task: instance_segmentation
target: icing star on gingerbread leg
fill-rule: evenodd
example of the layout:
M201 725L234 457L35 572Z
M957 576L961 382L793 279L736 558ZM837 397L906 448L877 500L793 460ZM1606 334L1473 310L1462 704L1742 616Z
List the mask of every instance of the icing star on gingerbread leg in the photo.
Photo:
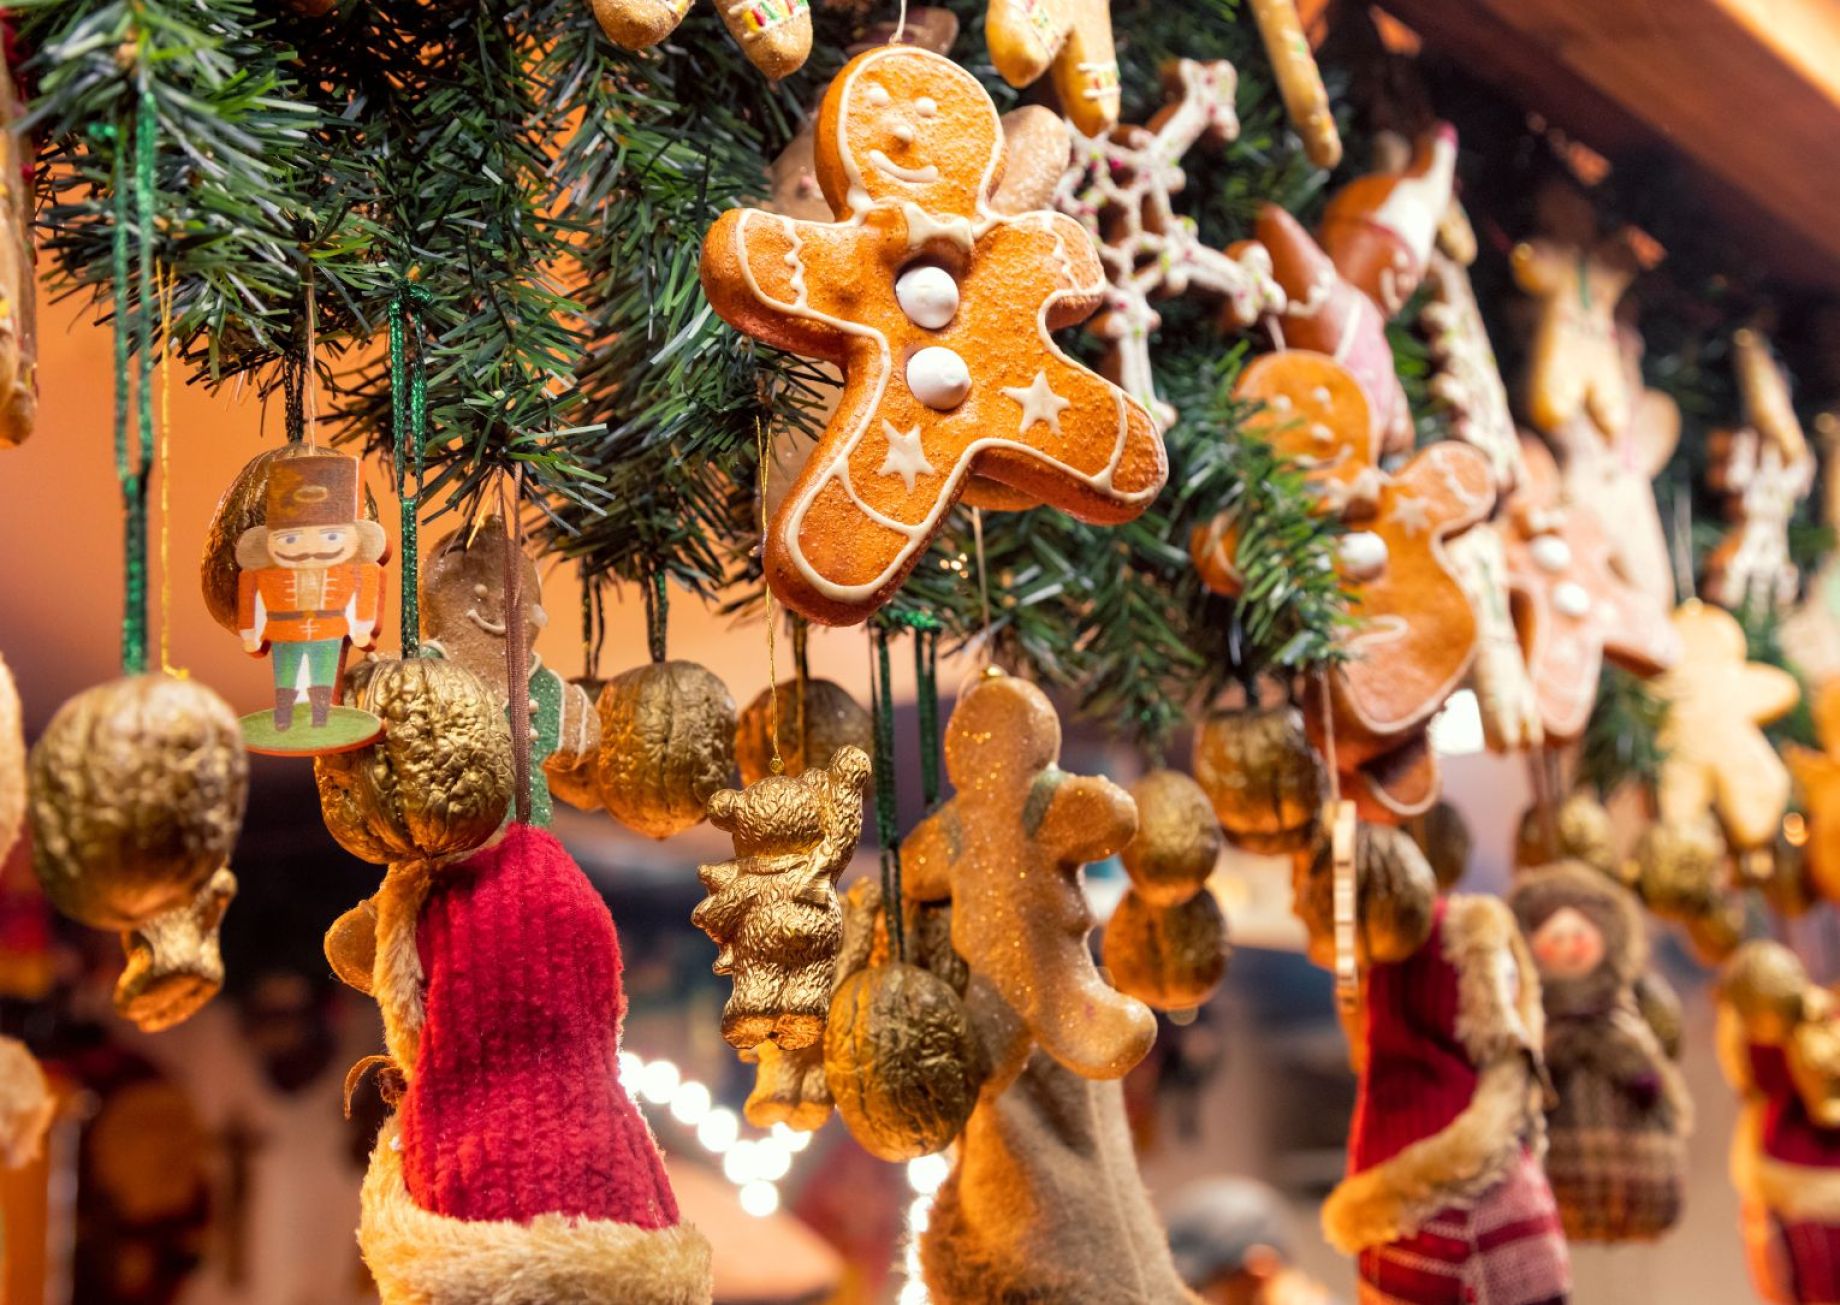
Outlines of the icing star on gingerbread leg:
M729 323L760 340L838 365L844 388L829 424L774 515L764 548L767 582L786 605L823 624L852 624L867 618L897 590L974 474L1095 524L1116 524L1140 515L1164 483L1168 461L1149 413L1122 390L1060 351L1051 333L1085 320L1103 301L1105 277L1086 231L1055 212L1002 215L990 201L1004 168L1003 133L993 104L974 78L941 56L913 47L880 47L850 61L825 93L815 132L814 171L836 220L824 224L746 208L725 213L706 236L700 276L711 304Z

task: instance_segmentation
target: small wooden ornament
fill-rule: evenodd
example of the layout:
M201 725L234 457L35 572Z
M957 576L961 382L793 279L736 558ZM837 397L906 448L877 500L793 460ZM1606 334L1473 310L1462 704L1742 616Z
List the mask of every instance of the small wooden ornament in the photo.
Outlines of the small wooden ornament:
M0 863L4 863L24 825L27 805L27 755L23 729L22 709L15 680L4 658L0 656Z
M1738 430L1714 434L1711 477L1714 488L1726 496L1732 524L1707 559L1704 593L1711 601L1736 612L1754 603L1781 609L1796 600L1800 574L1790 559L1788 530L1799 504L1812 488L1817 464L1789 398L1786 378L1761 332L1747 326L1733 335L1733 351L1747 425Z
M389 548L382 527L362 514L362 463L354 456L314 450L274 458L267 463L261 522L244 530L236 540L237 589L236 626L247 653L271 658L275 689L273 710L243 717L244 741L251 751L273 755L320 755L364 746L376 738L383 724L369 712L337 704L347 643L363 649L375 646L381 614L382 564ZM221 521L238 514L239 489L253 470L247 467L216 514Z
M656 839L664 839L702 822L709 797L729 783L734 771L736 707L725 685L713 673L693 662L676 660L648 664L617 675L603 686L597 705L601 726L597 781L603 804L616 819L634 831Z
M1025 88L1050 72L1063 114L1084 135L1097 136L1117 123L1120 106L1119 72L1116 61L1109 0L990 0L986 21L986 37L992 64L1010 85Z
M1327 767L1304 731L1302 715L1292 706L1210 711L1196 731L1191 762L1197 782L1208 797L1229 842L1250 852L1271 853L1301 850L1309 845L1329 784Z
M24 109L9 67L0 67L0 228L0 448L16 447L32 434L37 416L37 382L36 286L30 134L20 129L18 120Z
M811 768L823 769L842 748L852 745L867 755L873 751L872 718L847 690L830 679L782 680L777 687L777 710L780 730L779 747L784 775L796 776ZM773 755L772 721L775 709L775 692L765 689L739 714L734 750L744 788L770 775Z
M1571 186L1555 182L1542 191L1538 203L1542 234L1516 246L1510 259L1516 284L1538 302L1538 315L1529 357L1524 399L1530 419L1542 433L1555 433L1586 413L1604 438L1613 437L1628 421L1631 401L1615 319L1617 306L1641 266L1622 232L1600 239L1591 202Z
M348 671L346 688L353 701L385 722L384 737L362 749L324 755L314 761L323 820L338 843L354 856L378 864L460 858L481 846L497 832L512 804L514 784L511 734L497 694L487 682L455 662L418 658L404 660L367 658Z
M1528 675L1535 691L1544 737L1553 743L1568 743L1582 735L1594 705L1603 662L1606 658L1640 676L1652 677L1676 665L1683 651L1667 609L1617 571L1609 531L1583 506L1561 504L1560 471L1544 446L1529 438L1523 451L1523 480L1508 504L1505 535L1509 590Z
M1801 697L1794 676L1775 667L1747 661L1745 632L1734 617L1719 608L1689 600L1675 611L1672 621L1684 651L1680 663L1657 682L1657 692L1671 704L1659 739L1664 755L1657 788L1662 821L1691 822L1716 813L1734 850L1742 852L1768 847L1775 838L1790 797L1791 783L1788 771L1760 728L1791 711Z
M1342 144L1329 99L1295 0L1252 0L1251 7L1290 122L1302 140L1305 154L1317 167L1329 170L1336 168L1342 159Z
M62 705L30 752L29 812L34 870L50 902L64 914L92 928L130 931L167 912L188 908L212 876L227 863L241 825L248 784L248 764L234 716L219 696L197 681L156 674L114 680L88 689Z
M1100 957L1118 991L1163 1010L1191 1009L1205 1002L1224 977L1230 953L1226 918L1207 884L1222 851L1221 831L1207 794L1194 780L1178 771L1157 769L1141 778L1130 791L1138 810L1138 831L1121 856L1131 884L1105 926Z
M546 828L552 819L550 772L570 773L598 759L600 722L592 697L543 664L535 646L538 634L548 623L537 568L512 539L502 519L495 513L449 534L425 557L420 578L421 655L455 660L489 684L509 712L507 641L517 629L525 642L530 769L529 824ZM522 615L509 612L506 570L514 556L521 571Z
M1175 421L1175 409L1156 395L1149 343L1161 321L1151 299L1198 292L1220 300L1227 325L1242 326L1283 307L1286 296L1273 279L1270 255L1255 242L1224 253L1200 243L1193 220L1177 214L1172 197L1187 184L1181 161L1198 143L1223 143L1238 137L1239 125L1233 104L1238 74L1229 62L1182 60L1172 63L1163 74L1165 105L1145 126L1119 126L1100 136L1075 135L1072 163L1056 192L1055 206L1087 228L1094 238L1109 284L1105 306L1086 328L1109 344L1104 373L1152 412L1163 431Z
M803 66L811 50L812 30L808 0L720 0L717 5L730 34L750 61L769 78L780 81ZM591 8L605 35L615 44L627 50L649 49L666 39L678 28L693 0L590 0Z
M734 988L722 1014L722 1037L740 1050L771 1040L787 1051L814 1044L823 1036L837 954L842 943L843 915L834 882L852 856L862 828L863 800L870 777L869 757L859 749L845 745L824 768L809 768L797 776L771 774L742 790L722 789L709 798L708 819L734 839L734 860L700 866L698 876L709 895L694 909L691 920L719 946L714 972L732 977Z

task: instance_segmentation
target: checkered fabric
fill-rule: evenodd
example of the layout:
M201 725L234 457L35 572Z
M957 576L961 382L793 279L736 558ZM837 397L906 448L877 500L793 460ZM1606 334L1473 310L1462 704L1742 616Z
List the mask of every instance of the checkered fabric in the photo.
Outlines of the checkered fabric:
M1470 1210L1441 1210L1411 1238L1365 1250L1358 1256L1359 1305L1561 1305L1570 1298L1571 1272L1558 1211L1537 1159L1524 1151L1519 1163Z
M1667 1106L1658 1101L1643 1102L1601 1074L1578 1071L1559 1084L1559 1107L1548 1117L1546 1171L1568 1238L1581 1242L1622 1242L1652 1240L1669 1230L1680 1218L1684 1201L1686 1142L1666 1117Z

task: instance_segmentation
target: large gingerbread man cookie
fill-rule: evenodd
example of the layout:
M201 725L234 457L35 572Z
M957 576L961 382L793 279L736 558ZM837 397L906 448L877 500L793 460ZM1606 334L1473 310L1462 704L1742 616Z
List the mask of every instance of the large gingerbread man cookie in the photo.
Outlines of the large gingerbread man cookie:
M940 55L909 47L881 47L851 60L825 93L816 131L815 173L837 221L815 224L747 208L725 213L706 236L700 276L713 308L737 328L770 344L838 364L845 381L836 411L771 523L764 549L767 583L787 605L816 621L836 625L861 622L889 599L909 573L974 473L1096 524L1119 523L1140 515L1164 483L1168 461L1149 413L1120 389L1060 351L1050 333L1081 322L1103 302L1106 280L1088 234L1069 218L1052 212L1000 215L989 202L1004 165L1001 127L993 104L974 78Z
M1680 658L1681 645L1666 608L1616 570L1613 546L1605 528L1586 507L1561 505L1560 471L1545 447L1529 437L1523 446L1523 484L1510 501L1505 535L1508 579L1527 666L1536 694L1546 741L1570 742L1582 734L1593 707L1602 663L1606 657L1638 675L1653 676L1671 668Z

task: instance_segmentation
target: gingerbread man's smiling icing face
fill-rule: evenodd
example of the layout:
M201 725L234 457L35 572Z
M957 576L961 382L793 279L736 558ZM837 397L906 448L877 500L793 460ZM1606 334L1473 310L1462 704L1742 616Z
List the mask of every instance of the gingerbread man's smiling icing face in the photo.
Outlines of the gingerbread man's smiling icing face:
M1001 124L989 97L939 84L938 64L944 63L958 78L971 79L954 65L924 51L891 46L854 78L839 77L836 92L827 96L820 111L815 154L820 185L835 214L847 219L878 203L912 204L924 211L970 218L985 211L985 200L1001 173Z
M989 199L1004 170L1002 127L993 104L974 78L941 56L910 47L880 47L851 60L826 93L815 127L814 167L836 222L814 222L748 209L725 212L705 238L700 278L713 308L737 328L772 345L835 363L843 374L843 391L816 448L781 501L764 544L764 570L774 593L795 610L828 625L860 622L893 596L974 476L1093 523L1115 524L1138 516L1161 488L1168 464L1150 413L1123 391L1060 350L1052 333L1087 319L1105 300L1106 278L1089 234L1058 212L997 213Z

